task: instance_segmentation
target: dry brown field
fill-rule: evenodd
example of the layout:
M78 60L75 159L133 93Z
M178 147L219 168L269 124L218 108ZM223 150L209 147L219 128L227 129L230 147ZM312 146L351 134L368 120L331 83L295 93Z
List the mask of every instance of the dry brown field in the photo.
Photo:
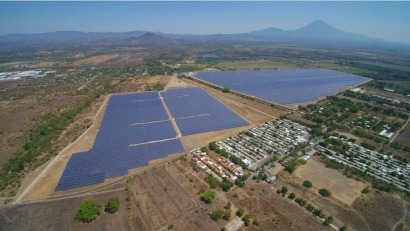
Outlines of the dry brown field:
M91 64L97 64L106 62L119 56L118 54L110 54L108 55L100 55L94 56L87 58L75 61L73 64L75 66L79 66Z
M334 198L341 201L343 203L350 205L355 201L355 199L361 195L361 191L367 186L365 184L359 181L346 177L339 171L325 167L324 164L314 159L310 159L306 165L302 165L298 167L294 173L295 176L298 177L303 181L307 180L312 182L313 186L311 189L313 191L318 192L318 189L325 188L329 190Z
M15 231L44 230L59 230L63 231L82 230L86 231L103 230L123 231L128 230L127 223L127 211L125 197L125 189L114 191L91 196L81 197L76 197L67 199L63 199L12 206L0 207L0 230ZM83 200L91 198L104 205L110 197L118 197L120 201L120 210L114 214L105 213L101 208L101 214L97 219L90 223L83 223L75 220L75 215L80 204Z

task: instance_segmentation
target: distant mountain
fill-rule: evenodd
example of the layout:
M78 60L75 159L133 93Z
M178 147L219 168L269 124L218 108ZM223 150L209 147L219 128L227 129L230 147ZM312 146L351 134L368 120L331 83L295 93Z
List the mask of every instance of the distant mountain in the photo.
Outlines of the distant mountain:
M0 50L8 50L22 48L48 47L56 45L97 45L102 46L111 44L116 45L120 44L123 45L132 44L136 45L149 46L172 44L183 42L191 42L195 43L202 42L228 42L232 41L239 42L258 42L315 45L321 46L352 47L359 47L396 48L403 47L410 48L409 44L396 43L343 31L329 25L322 21L315 21L301 28L294 30L284 30L273 27L246 33L234 34L221 34L205 35L183 34L170 34L158 32L153 33L144 31L118 32L91 32L87 33L75 31L66 31L32 34L16 34L0 36Z

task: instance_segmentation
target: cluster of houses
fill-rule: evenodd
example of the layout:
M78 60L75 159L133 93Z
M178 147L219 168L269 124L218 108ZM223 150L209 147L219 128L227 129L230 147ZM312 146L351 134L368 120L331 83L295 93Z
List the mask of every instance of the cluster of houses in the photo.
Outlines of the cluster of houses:
M279 120L268 122L260 126L251 129L238 135L216 143L220 149L225 149L228 153L241 159L248 167L251 171L259 167L268 159L273 155L276 155L280 158L286 157L293 149L297 145L308 142L310 136L309 132L309 128L289 120L285 119L279 119Z
M355 168L364 172L374 177L386 181L384 182L392 183L400 189L406 191L410 191L409 184L410 186L410 164L403 161L390 155L383 154L376 151L370 150L356 144L346 141L342 139L342 141L350 147L346 154L338 153L331 150L331 148L327 148L317 145L316 148L317 151L327 155L329 159L332 159L347 166ZM334 137L334 139L340 139L335 137Z
M244 171L241 166L239 166L233 163L227 158L220 156L214 158L210 155L207 155L206 152L202 152L200 149L196 149L190 152L194 155L193 159L200 168L209 174L215 174L221 178L226 178L231 181L234 182L236 179L244 174Z

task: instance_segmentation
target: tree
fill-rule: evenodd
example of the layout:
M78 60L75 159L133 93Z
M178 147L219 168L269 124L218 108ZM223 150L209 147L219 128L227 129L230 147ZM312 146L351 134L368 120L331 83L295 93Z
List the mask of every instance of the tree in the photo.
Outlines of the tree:
M210 215L211 218L216 221L220 220L224 215L224 212L222 210L218 209L217 209L213 211L212 211Z
M231 211L228 210L227 212L226 210L223 216L223 219L228 221L231 217Z
M339 231L348 231L348 227L346 226L344 226L340 228Z
M288 197L290 198L288 199L294 200L296 198L296 194L292 192L293 193L290 193Z
M220 184L219 180L215 177L213 175L209 174L205 179L209 184L212 189L213 189L217 188Z
M105 206L105 212L114 213L118 211L119 210L120 202L119 204L119 199L117 198L110 198L107 202Z
M331 192L328 190L323 188L319 190L319 194L323 196L323 197L327 197L331 196Z
M76 214L75 219L76 219L82 222L86 222L88 223L96 219L100 214L101 205L93 200L91 199L90 199L83 201L80 205L80 207Z
M282 185L281 192L282 194L286 194L288 191L287 187L283 186Z
M223 178L223 181L219 184L223 191L226 192L232 187L233 187L233 183L228 180L226 179L228 178Z
M250 216L251 215L247 214L243 216L242 221L244 221L245 226L249 226L251 219L250 220Z
M231 203L232 202L228 201L227 205L224 206L225 209L229 210L231 207Z
M311 182L306 180L306 181L303 182L303 186L307 188L311 188L313 185Z
M323 223L324 226L327 226L333 223L333 218L334 217L331 216L327 217Z
M201 198L205 203L210 204L211 204L215 197L215 192L210 190L208 190L204 192L203 193Z
M236 213L236 214L238 217L242 217L244 213L244 209L243 208L239 208Z
M208 144L210 150L216 150L218 146L217 145L215 142L210 142L209 145Z

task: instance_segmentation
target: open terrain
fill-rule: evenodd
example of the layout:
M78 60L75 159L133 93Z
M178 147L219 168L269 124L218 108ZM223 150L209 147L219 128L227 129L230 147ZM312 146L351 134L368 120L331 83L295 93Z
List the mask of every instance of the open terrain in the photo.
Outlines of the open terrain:
M52 201L48 201L32 203L15 206L0 207L0 224L1 230L17 231L40 230L111 230L127 230L127 212L124 187L121 189L111 191L113 192L102 193L91 196L78 197L65 199L57 199ZM120 208L118 212L114 214L110 214L103 211L99 217L94 221L90 223L82 223L74 219L76 212L80 204L83 200L91 198L103 204L111 197L118 197L120 201Z
M348 178L338 171L333 169L326 168L322 163L315 160L316 159L312 159L306 162L308 163L299 167L295 172L295 176L300 177L303 181L307 180L312 182L313 186L312 190L317 191L318 189L325 188L329 190L332 194L332 196L344 203L350 206L355 200L355 199L361 195L361 192L366 185L361 182L351 178Z

